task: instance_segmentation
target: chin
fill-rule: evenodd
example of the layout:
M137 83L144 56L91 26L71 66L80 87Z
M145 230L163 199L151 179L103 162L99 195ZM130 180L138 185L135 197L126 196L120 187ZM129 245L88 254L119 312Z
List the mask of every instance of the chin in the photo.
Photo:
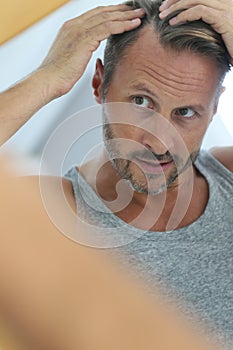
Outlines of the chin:
M132 176L129 178L124 179L124 180L130 188L134 190L135 192L148 195L157 195L166 191L168 187L167 184L168 183L163 183L152 186L148 186L148 182L146 181L141 181L133 176Z

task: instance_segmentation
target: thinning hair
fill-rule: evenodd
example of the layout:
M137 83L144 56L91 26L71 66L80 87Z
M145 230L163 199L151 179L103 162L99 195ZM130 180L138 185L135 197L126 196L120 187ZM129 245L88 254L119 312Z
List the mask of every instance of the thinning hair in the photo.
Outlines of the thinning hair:
M171 26L169 20L182 11L172 13L164 19L160 19L159 14L159 8L163 0L136 0L134 1L127 1L126 4L135 8L143 8L146 14L142 21L141 25L137 28L131 31L125 32L122 34L111 35L107 41L104 54L104 63L103 96L105 96L117 65L127 52L127 49L135 43L139 37L142 29L149 25L153 26L155 33L155 40L159 40L160 44L164 47L170 48L176 51L188 51L208 57L216 62L216 67L218 67L220 71L220 84L224 80L226 73L230 70L231 64L231 58L229 54L222 38L210 25L201 20L179 24Z

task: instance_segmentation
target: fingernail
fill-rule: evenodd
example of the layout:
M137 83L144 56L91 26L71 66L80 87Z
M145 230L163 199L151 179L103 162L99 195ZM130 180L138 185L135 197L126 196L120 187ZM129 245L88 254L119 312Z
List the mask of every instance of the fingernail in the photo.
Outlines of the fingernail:
M138 8L134 10L136 13L145 13L145 10L142 8Z
M162 11L159 15L160 18L165 18L169 13L169 9L165 9L167 10Z
M130 21L134 24L140 24L141 22L142 21L138 18L134 19L133 19Z
M165 1L164 0L159 8L160 11L162 11L167 8L168 1L166 0Z
M170 25L173 25L177 23L177 17L173 17L169 22Z

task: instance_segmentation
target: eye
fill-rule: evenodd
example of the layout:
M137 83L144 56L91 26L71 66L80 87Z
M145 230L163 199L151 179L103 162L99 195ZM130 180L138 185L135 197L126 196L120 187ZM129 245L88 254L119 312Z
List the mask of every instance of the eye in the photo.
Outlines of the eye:
M143 96L134 96L132 100L133 100L134 103L138 106L146 108L152 108L152 104L150 100L150 99L147 98Z
M176 111L176 115L181 116L181 117L189 119L190 117L190 119L196 115L197 114L196 111L195 112L192 108L186 107L188 108L181 108Z

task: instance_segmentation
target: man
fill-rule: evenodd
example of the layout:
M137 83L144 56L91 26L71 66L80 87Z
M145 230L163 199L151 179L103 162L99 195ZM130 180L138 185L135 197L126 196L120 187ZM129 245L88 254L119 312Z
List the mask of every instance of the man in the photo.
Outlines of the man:
M120 271L113 260L106 256L104 251L91 249L75 243L57 231L45 211L40 196L38 184L34 183L33 179L18 177L7 169L7 163L1 159L0 190L1 194L0 247L0 272L1 280L0 303L0 345L3 350L20 349L85 349L90 350L97 349L151 349L158 348L162 350L178 349L201 350L213 349L200 336L200 332L194 332L191 326L186 324L179 315L174 313L171 307L161 304L162 299L156 291L156 298L151 298L141 285L132 280L127 272ZM63 214L63 220L73 220L68 211L60 208ZM57 190L52 181L50 185L55 197ZM12 220L12 212L17 213L17 219Z
M129 4L140 9L136 11L125 5L98 8L66 23L41 67L28 78L1 96L3 133L2 140L6 139L39 108L53 99L69 91L82 74L93 52L102 40L113 34L118 34L108 39L105 55L105 65L98 59L93 80L94 93L98 103L107 103L103 113L105 147L98 157L79 167L71 169L67 175L72 182L64 180L65 192L70 203L85 220L103 229L110 227L110 232L117 232L120 244L126 234L132 242L115 250L124 253L123 259L131 264L147 282L160 284L162 289L169 297L175 295L190 317L194 314L208 324L218 340L233 339L232 296L233 277L231 272L232 254L232 193L233 177L232 148L215 150L211 153L199 153L202 139L217 109L219 98L223 90L222 82L233 58L233 31L232 22L233 6L231 0L209 2L205 0L168 0L164 2L140 0ZM111 210L111 205L119 196L118 210ZM123 207L122 193L131 200ZM119 193L117 186L121 179L125 180ZM27 101L22 105L22 97L27 95ZM15 111L17 106L18 120L14 120Z
M0 190L1 194L0 219L0 274L1 278L0 301L0 347L5 350L21 349L26 350L76 349L99 350L131 349L138 350L145 349L176 350L182 349L195 350L210 350L219 349L203 340L199 332L193 331L193 325L185 323L179 313L174 313L173 307L164 304L163 299L154 289L157 298L149 296L142 285L129 278L129 273L121 271L114 261L105 255L104 251L91 249L77 244L58 232L45 211L40 197L39 186L31 179L15 176L6 170L6 163L1 158ZM64 212L63 221L70 220L70 213L60 208ZM56 188L52 182L51 189L56 197ZM12 213L16 214L12 221Z

